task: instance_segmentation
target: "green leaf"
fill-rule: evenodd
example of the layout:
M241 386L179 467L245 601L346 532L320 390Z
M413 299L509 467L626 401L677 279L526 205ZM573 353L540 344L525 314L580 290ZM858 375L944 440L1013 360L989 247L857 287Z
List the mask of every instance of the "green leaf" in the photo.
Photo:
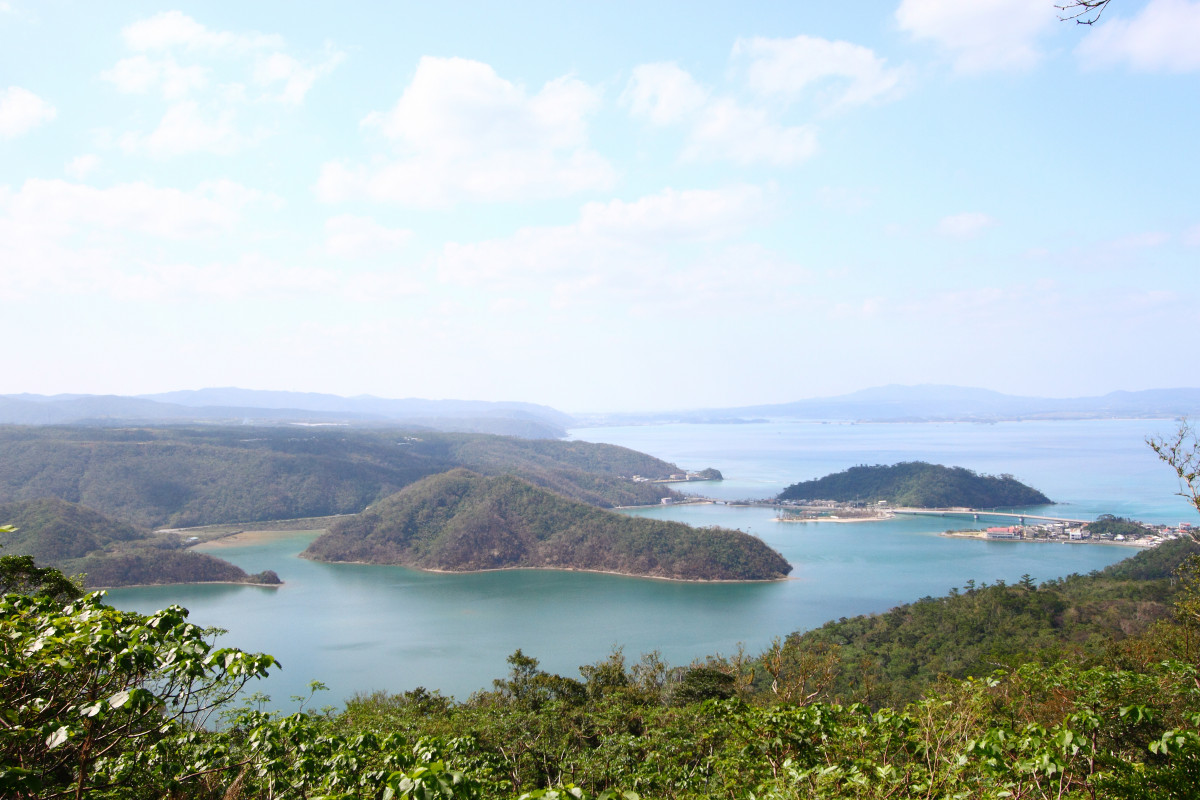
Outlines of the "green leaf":
M63 744L68 740L70 732L66 726L61 726L45 739L45 743L48 749L53 749Z

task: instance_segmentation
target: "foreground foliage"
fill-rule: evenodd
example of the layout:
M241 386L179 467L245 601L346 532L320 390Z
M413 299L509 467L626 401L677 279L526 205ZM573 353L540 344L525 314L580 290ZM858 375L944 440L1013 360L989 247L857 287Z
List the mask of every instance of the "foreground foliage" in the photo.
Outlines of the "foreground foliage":
M8 595L0 605L0 795L17 798L98 797L251 798L582 798L586 797L735 798L1191 798L1200 779L1200 654L1194 644L1200 623L1200 560L1181 564L1167 617L1111 646L1089 666L1075 660L1026 663L974 679L931 678L912 703L863 703L841 695L834 681L839 651L783 640L755 659L739 655L673 669L652 653L631 665L618 650L604 661L582 667L578 679L543 672L535 659L518 651L509 658L511 673L462 703L422 690L354 698L343 711L281 715L229 704L238 687L278 665L268 656L218 647L175 606L148 617L107 607L97 593L64 604L36 585L34 595ZM202 726L216 711L223 716L217 731Z

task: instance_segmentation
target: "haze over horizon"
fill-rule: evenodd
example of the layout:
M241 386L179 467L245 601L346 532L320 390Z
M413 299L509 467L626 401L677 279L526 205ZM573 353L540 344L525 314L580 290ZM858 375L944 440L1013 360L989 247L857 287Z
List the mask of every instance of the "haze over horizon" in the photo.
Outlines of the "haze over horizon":
M1200 1L1115 0L1094 27L1061 22L1053 0L894 0L859 7L674 3L580 7L548 3L327 6L213 3L63 5L0 0L0 287L6 327L0 393L142 395L215 385L398 398L526 401L574 411L721 408L831 397L886 384L976 386L1012 395L1071 398L1194 384L1183 363L1200 294L1200 223L1197 82L1200 66Z

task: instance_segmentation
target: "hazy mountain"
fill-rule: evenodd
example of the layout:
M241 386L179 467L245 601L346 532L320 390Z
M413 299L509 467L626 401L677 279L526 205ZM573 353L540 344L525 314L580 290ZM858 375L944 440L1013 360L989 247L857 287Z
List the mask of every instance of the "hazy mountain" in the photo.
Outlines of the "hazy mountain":
M788 403L646 414L591 415L582 419L591 424L631 424L675 421L688 422L740 422L754 419L773 418L830 421L919 421L952 420L990 421L1022 419L1073 419L1121 417L1160 418L1200 415L1200 388L1159 389L1134 392L1118 391L1101 396L1060 399L1010 395L990 390L940 385L890 386L867 389L840 396L802 400Z
M215 406L233 406L250 408L291 409L359 414L391 419L483 418L494 417L534 419L562 426L568 425L573 421L571 417L550 407L531 403L416 399L386 399L367 395L344 397L332 394L253 390L228 387L180 391L138 396L145 399L194 407Z
M34 425L85 423L250 422L262 424L298 423L387 424L455 432L490 433L534 438L560 438L573 418L549 407L528 403L409 399L395 400L365 396L349 398L328 394L247 390L234 388L214 388L131 397L104 395L61 395L49 396L25 394L0 396L0 423Z

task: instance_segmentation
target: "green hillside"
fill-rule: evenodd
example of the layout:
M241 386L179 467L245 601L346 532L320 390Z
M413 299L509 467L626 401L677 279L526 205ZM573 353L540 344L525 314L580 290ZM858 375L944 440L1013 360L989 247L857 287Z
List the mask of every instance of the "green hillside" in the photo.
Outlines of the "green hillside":
M38 567L54 567L69 575L84 575L84 586L89 589L146 584L206 582L279 583L273 572L251 576L235 565L210 555L185 549L175 534L154 535L147 531L114 521L87 507L57 499L43 498L0 504L0 523L17 528L13 532L0 534L0 550L4 555L31 556Z
M868 700L875 704L900 704L915 700L943 676L955 678L985 675L1000 667L1013 667L1033 660L1046 663L1067 658L1079 663L1096 662L1110 656L1113 645L1171 616L1171 603L1178 591L1174 573L1189 556L1200 555L1200 543L1177 539L1087 576L1073 575L1036 586L1030 579L1017 584L975 585L974 580L942 597L928 597L883 613L830 622L820 628L788 638L797 651L817 652L835 650L841 655L833 690L842 697Z
M1010 475L993 476L980 474L961 467L948 467L917 461L892 465L858 466L817 479L793 484L778 495L778 500L795 501L830 500L841 502L874 502L885 501L893 505L930 508L960 507L989 508L1043 505L1053 502L1040 492L1018 481Z
M598 506L651 504L676 493L662 484L632 481L633 474L658 479L681 471L677 466L625 448L581 442L533 441L479 434L451 434L422 431L272 428L176 428L18 427L0 427L0 502L50 497L87 505L114 519L145 527L180 527L229 522L246 522L352 513L424 477L462 466L487 474L511 473L570 497Z
M784 577L791 569L784 559L757 539L741 532L721 529L696 529L680 523L627 517L570 500L511 476L486 477L461 468L423 480L385 499L355 517L337 522L304 553L317 560L397 564L427 569L461 571L524 567L596 570L686 580L766 580Z

